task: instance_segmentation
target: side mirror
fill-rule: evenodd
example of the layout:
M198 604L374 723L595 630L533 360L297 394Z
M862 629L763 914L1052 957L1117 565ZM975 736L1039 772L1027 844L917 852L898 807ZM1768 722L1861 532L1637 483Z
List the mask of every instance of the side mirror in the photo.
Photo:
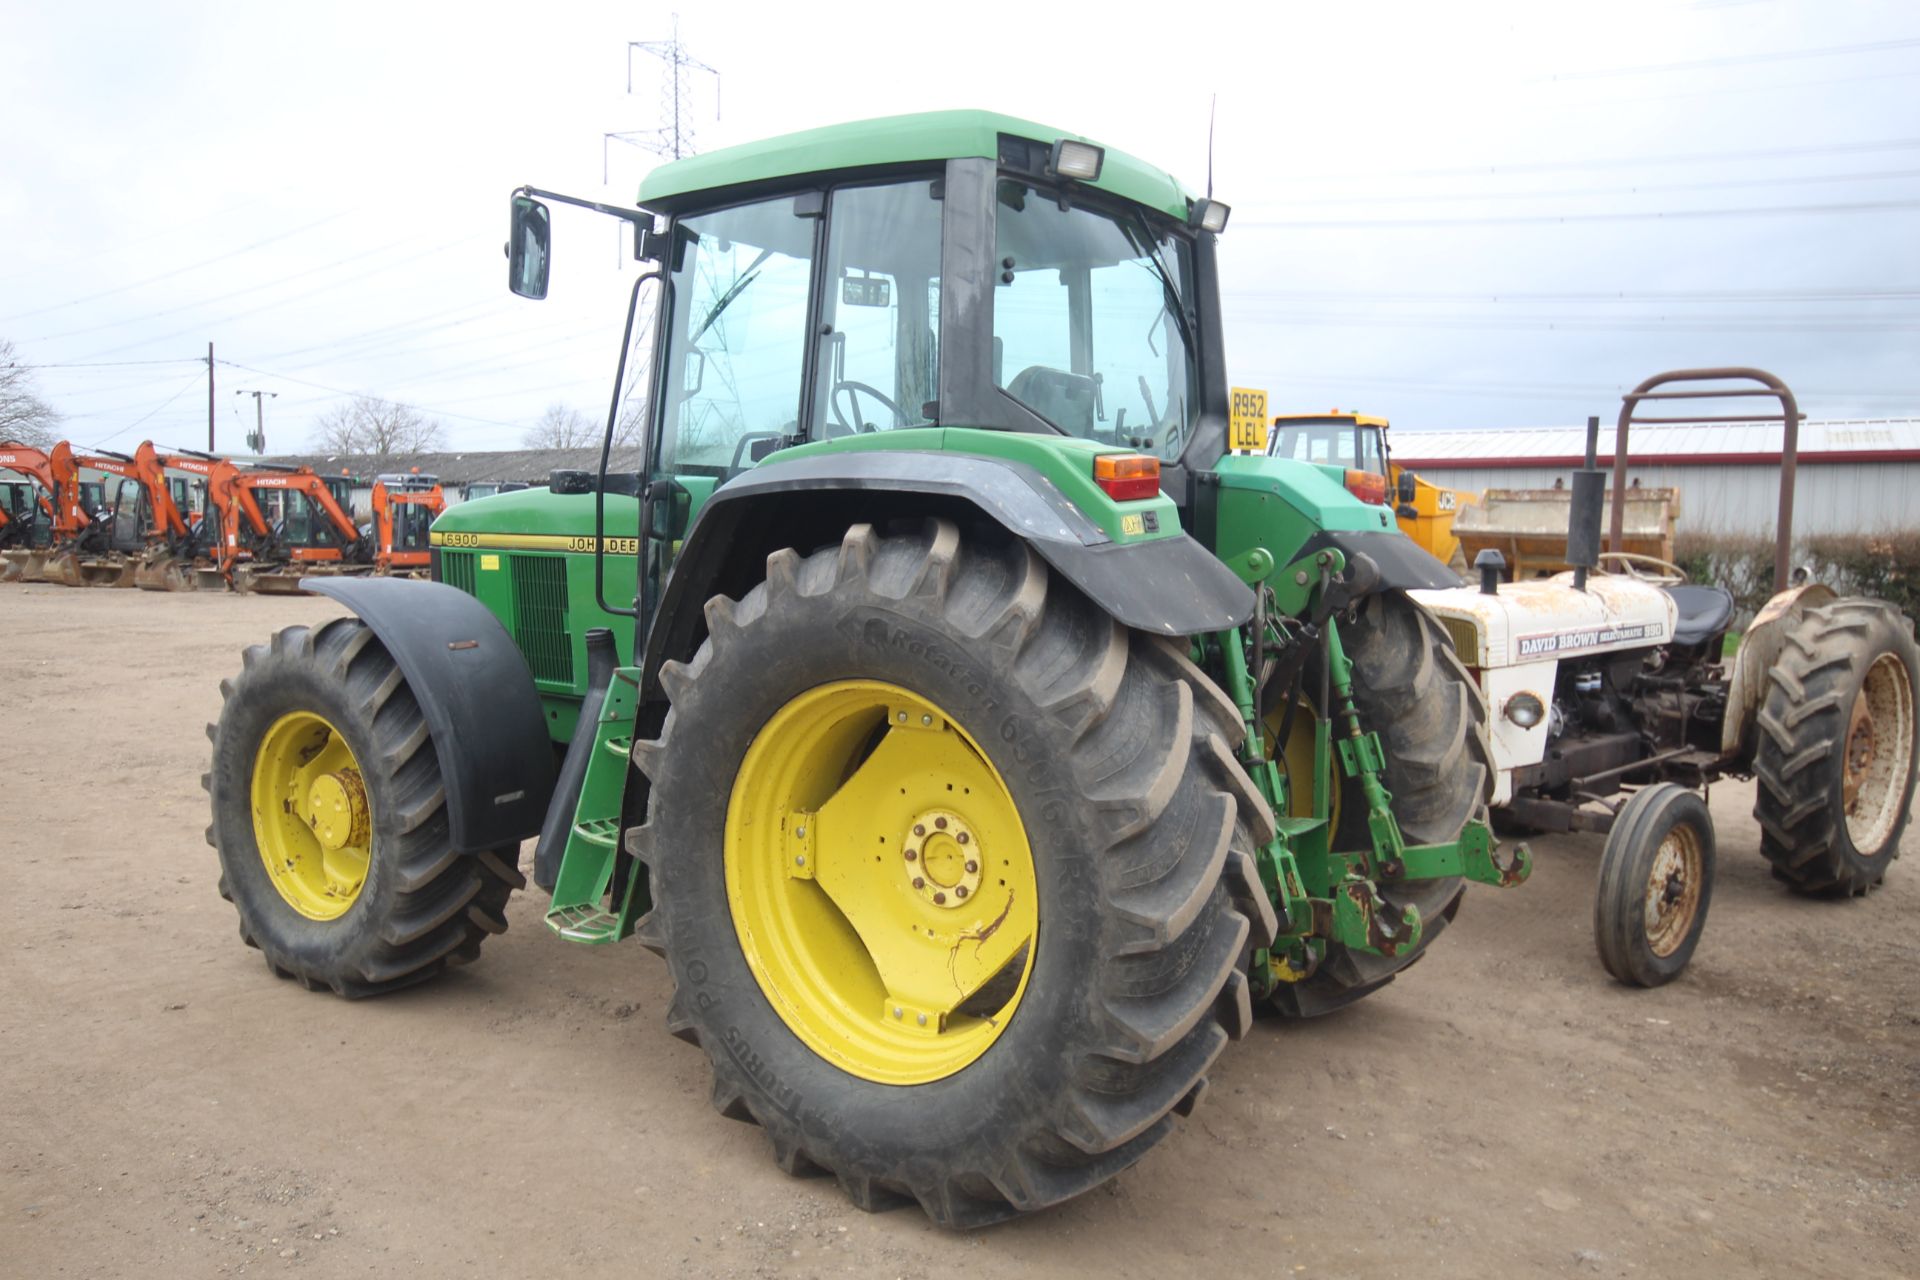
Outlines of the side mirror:
M509 261L509 288L515 295L536 300L543 299L547 296L549 276L549 240L550 212L544 204L528 196L517 195L512 198L511 230L507 250Z
M1404 504L1413 504L1417 496L1416 477L1411 471L1403 469L1398 480L1398 500Z

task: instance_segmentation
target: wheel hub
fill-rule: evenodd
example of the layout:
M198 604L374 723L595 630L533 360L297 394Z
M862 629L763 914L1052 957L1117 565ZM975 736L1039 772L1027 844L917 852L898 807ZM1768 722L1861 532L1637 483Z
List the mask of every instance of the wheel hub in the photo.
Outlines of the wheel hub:
M1883 853L1898 822L1915 739L1914 705L1907 669L1895 653L1883 653L1870 665L1853 702L1845 741L1841 782L1842 800L1849 839L1858 853L1869 858Z
M322 716L301 710L281 717L264 734L256 753L250 791L254 834L259 854L273 887L290 907L311 920L328 921L342 917L358 898L371 866L373 814L358 760L336 727Z
M1704 860L1700 844L1691 829L1683 825L1675 827L1663 840L1656 854L1644 895L1643 925L1648 943L1655 954L1662 957L1673 955L1688 935L1700 904L1700 887L1704 879Z
M976 842L973 831L959 814L943 809L933 809L920 814L901 840L906 873L913 890L935 906L951 910L962 906L979 891L983 852Z
M918 1085L953 1074L983 1054L1010 1021L1031 974L1038 921L1036 874L1024 824L1005 783L974 740L935 705L897 685L861 680L817 686L783 705L757 734L740 765L728 802L724 858L729 908L744 957L772 1007L808 1048L852 1075L882 1083Z
M364 785L358 771L342 770L324 774L315 779L308 793L306 815L308 823L323 848L330 852L365 844L370 830L370 817Z

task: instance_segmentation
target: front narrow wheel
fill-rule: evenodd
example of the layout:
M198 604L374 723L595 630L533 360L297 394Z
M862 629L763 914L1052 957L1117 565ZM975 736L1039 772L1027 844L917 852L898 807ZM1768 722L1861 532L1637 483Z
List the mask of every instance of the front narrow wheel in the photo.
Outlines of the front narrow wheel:
M1617 815L1603 852L1595 909L1595 941L1603 965L1617 982L1651 988L1672 980L1686 968L1702 934L1712 896L1715 866L1715 837L1708 809L1699 795L1673 783L1658 783L1634 793Z
M245 652L243 671L221 685L224 703L218 723L207 727L213 744L211 771L202 779L213 808L207 838L220 854L220 893L237 907L243 941L262 950L273 973L348 997L372 995L421 982L453 964L474 959L485 936L505 930L508 894L524 884L512 849L457 856L450 849L443 779L420 706L391 655L362 620L344 617L315 628L290 627Z
M666 955L675 984L669 1027L708 1051L716 1108L764 1127L783 1170L829 1170L862 1208L916 1201L941 1225L974 1226L1076 1196L1136 1161L1197 1101L1213 1058L1251 1023L1245 956L1271 938L1275 919L1254 878L1250 849L1271 833L1271 817L1232 756L1239 729L1234 709L1176 647L1126 629L1060 583L1025 545L968 544L950 523L888 537L859 525L835 548L770 556L765 581L740 599L708 603L709 638L691 662L661 671L673 707L659 738L633 755L650 782L649 811L629 846L648 864L654 908L638 935Z

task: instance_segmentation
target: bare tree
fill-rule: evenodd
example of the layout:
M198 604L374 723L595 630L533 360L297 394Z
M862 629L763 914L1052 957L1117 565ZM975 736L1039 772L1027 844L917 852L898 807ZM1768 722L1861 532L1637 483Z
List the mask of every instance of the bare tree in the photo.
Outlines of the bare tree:
M601 438L600 426L579 410L557 402L547 407L536 424L526 432L523 441L526 447L540 449L574 449L597 445Z
M380 459L395 458L441 448L445 442L445 428L438 420L428 418L412 407L370 396L361 396L324 412L314 423L314 446L325 453Z
M0 440L12 440L44 450L55 441L62 415L37 393L32 371L18 363L12 342L0 338Z

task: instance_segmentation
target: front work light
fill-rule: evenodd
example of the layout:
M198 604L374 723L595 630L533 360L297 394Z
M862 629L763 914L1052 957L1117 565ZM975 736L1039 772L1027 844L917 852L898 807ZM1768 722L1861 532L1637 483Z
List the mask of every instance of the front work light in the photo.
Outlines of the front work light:
M1194 200L1190 213L1189 221L1191 226L1215 235L1223 232L1230 214L1230 207L1224 203L1208 198Z
M1117 502L1154 498L1160 491L1160 460L1152 456L1137 454L1105 454L1094 457L1094 477L1099 487Z
M1089 182L1098 180L1104 160L1104 149L1093 144L1062 138L1053 143L1049 164L1050 171L1058 176Z

